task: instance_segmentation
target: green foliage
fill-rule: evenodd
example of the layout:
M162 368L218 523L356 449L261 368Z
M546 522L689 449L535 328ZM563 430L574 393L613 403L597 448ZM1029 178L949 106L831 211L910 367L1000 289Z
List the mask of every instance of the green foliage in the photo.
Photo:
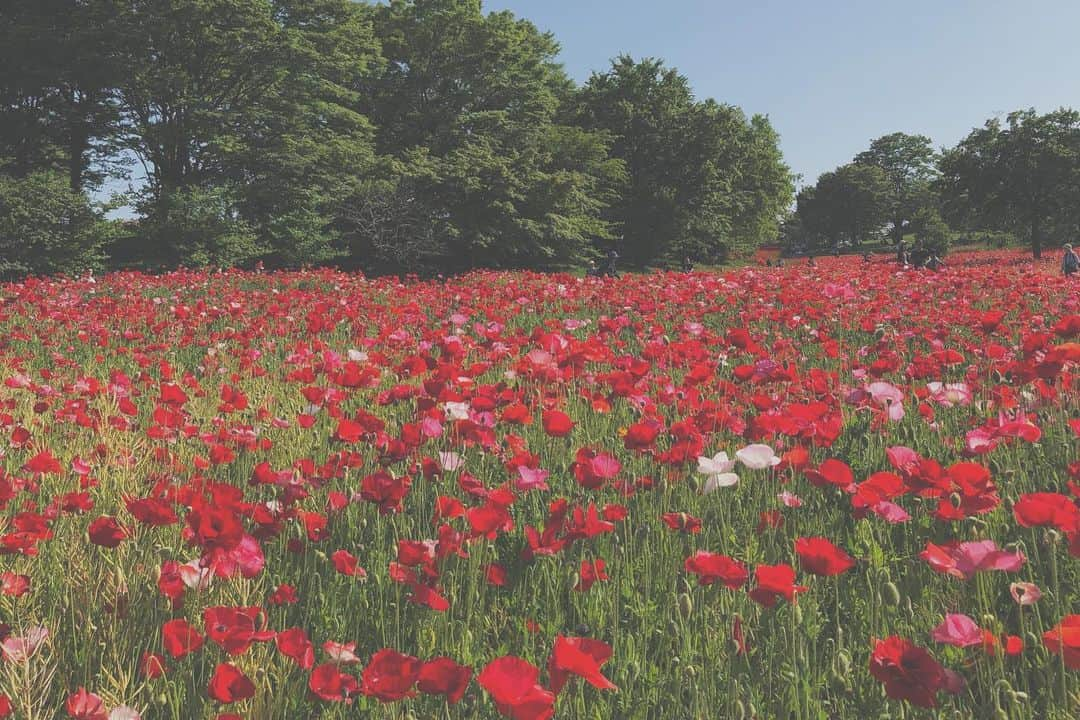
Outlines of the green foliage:
M917 246L926 252L940 257L946 254L951 243L952 232L937 210L928 207L917 210L912 217L908 229L917 236Z
M589 255L591 239L609 237L608 225L599 216L605 200L604 186L617 176L619 166L609 161L605 136L559 122L558 112L572 84L555 60L558 46L553 37L503 11L484 16L478 2L438 0L423 2L396 1L371 11L386 63L381 73L369 80L364 107L376 126L378 151L392 160L383 166L391 176L363 187L351 198L346 216L354 219L350 231L357 245L373 251L366 264L393 267L421 257L412 247L389 247L385 243L422 219L430 250L426 259L449 269L483 266L554 268L578 263ZM380 217L378 227L355 220L375 212Z
M889 213L891 188L887 173L876 165L852 163L821 175L816 185L802 189L797 198L797 214L809 248L832 248L842 241L857 246L880 235Z
M920 135L911 135L897 132L873 140L868 150L857 155L854 162L858 164L877 166L883 170L891 186L888 199L888 216L894 241L899 241L906 231L906 225L921 211L936 204L931 185L937 176L937 155L933 149L931 138Z
M942 157L939 187L947 217L966 229L1012 232L1029 243L1034 255L1039 257L1047 239L1062 241L1075 234L1080 227L1080 112L1064 108L1039 116L1033 109L1009 114L1004 124L995 118L973 132Z
M622 55L607 72L594 74L579 93L576 119L587 128L605 131L614 138L611 154L626 165L627 181L613 189L618 195L604 215L623 235L617 249L631 264L639 266L688 255L703 260L721 260L734 250L752 247L776 237L778 220L792 193L792 179L778 152L778 138L766 119L758 116L749 121L737 107L694 100L687 78L655 59L637 61Z
M140 235L145 238L146 248L135 255L144 261L169 266L181 265L191 267L214 266L222 267L240 264L257 256L260 249L254 227L236 212L236 190L225 187L207 188L189 186L152 199L153 207L142 208L147 220L139 224Z
M82 193L71 190L66 177L62 173L54 171L37 171L19 179L0 173L0 279L14 279L24 275L75 274L102 267L105 258L103 249L110 237L110 227Z

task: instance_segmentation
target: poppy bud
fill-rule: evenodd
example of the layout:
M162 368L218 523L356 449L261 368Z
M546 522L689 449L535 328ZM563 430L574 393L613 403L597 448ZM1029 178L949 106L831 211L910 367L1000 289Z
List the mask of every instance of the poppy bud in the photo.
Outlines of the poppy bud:
M673 621L668 621L668 631L671 637L676 637L679 633L679 629L677 624Z
M803 622L803 613L801 608L798 604L793 607L793 615L794 621L796 625L801 625Z
M693 603L690 595L684 592L678 596L678 607L680 616L684 619L689 618L693 610Z
M735 712L734 716L735 720L745 720L746 716L746 710L745 706L741 700L737 700L735 704Z
M899 606L901 599L900 593L898 588L892 581L885 583L882 589L882 599L885 604L894 607Z
M850 655L846 650L842 650L837 656L837 668L839 672L846 675L851 671L851 663L852 661Z
M1050 528L1044 533L1044 544L1051 546L1056 546L1060 542L1061 536L1057 530Z
M687 676L692 679L696 677L697 673L696 668L692 665L686 667L684 671Z

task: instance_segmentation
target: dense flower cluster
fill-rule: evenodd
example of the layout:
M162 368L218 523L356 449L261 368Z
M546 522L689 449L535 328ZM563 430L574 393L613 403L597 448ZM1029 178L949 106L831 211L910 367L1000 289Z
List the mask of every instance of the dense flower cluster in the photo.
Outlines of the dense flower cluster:
M826 258L816 266L613 278L481 273L443 282L376 280L334 272L113 275L95 280L34 280L1 288L0 644L2 664L0 714L133 720L171 692L193 717L305 717L347 706L376 714L385 703L406 703L421 717L735 717L744 704L769 717L817 707L823 715L875 716L896 701L989 717L1007 684L1027 717L1065 717L1080 667L1080 460L1080 286L1003 253L958 256L943 273L902 272L885 263Z

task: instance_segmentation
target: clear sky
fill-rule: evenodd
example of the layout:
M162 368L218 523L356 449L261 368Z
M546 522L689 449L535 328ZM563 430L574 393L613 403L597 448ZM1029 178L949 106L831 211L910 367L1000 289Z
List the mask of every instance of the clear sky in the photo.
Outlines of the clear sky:
M581 83L619 53L663 58L689 78L697 96L741 106L746 112L767 114L780 135L786 161L805 183L813 183L819 174L850 160L874 138L895 131L928 135L938 147L952 145L990 117L1033 106L1042 113L1063 106L1080 107L1080 0L540 0L483 0L486 11L508 9L554 34L563 47L562 59L570 75Z

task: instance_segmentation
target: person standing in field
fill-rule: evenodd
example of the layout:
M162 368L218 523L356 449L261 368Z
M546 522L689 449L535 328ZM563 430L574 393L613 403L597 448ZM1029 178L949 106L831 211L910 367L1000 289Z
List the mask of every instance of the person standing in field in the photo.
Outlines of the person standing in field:
M1070 244L1065 244L1064 249L1064 254L1061 267L1063 273L1066 277L1070 277L1080 272L1080 257Z

